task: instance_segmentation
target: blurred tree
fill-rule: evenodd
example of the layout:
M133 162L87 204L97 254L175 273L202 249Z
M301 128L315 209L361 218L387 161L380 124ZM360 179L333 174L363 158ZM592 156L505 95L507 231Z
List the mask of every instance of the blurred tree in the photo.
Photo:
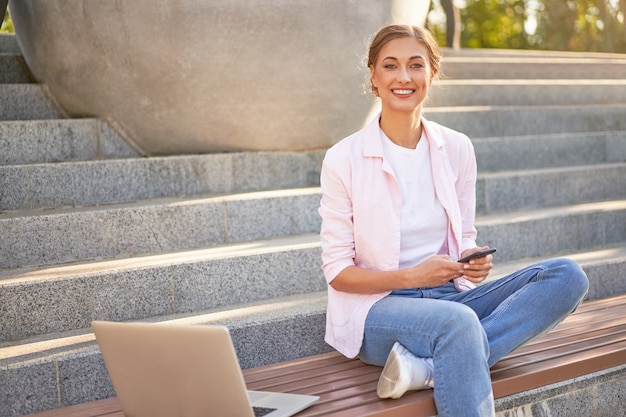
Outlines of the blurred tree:
M626 52L626 33L625 28L626 0L569 0L565 1L541 0L537 12L537 30L533 43L542 49L581 51Z
M461 37L461 46L475 48L502 48L523 49L529 47L528 36L525 31L526 9L525 0L466 0L466 6L461 11L463 26Z
M461 47L470 48L542 49L547 50L626 52L626 0L456 0L463 4L461 11L462 30L461 37ZM446 44L446 29L441 0L433 0L431 6L431 14L434 18L429 20L429 25L442 45Z

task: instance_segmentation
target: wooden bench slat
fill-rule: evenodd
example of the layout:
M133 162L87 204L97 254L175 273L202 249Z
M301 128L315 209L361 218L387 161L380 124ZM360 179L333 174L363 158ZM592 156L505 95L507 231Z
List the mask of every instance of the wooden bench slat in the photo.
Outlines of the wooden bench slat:
M507 356L506 358L511 359L529 355L537 352L546 351L555 347L570 346L580 342L583 339L588 341L599 340L607 337L616 336L626 338L626 324L622 324L617 326L586 331L586 332L578 334L566 334L559 338L543 339L538 339L531 344L525 345L519 348Z
M616 306L600 310L594 310L585 315L573 315L570 320L565 321L555 327L555 329L568 329L588 326L594 324L600 324L607 319L611 319L620 318L620 314L625 310Z
M341 402L334 402L331 407L319 407L315 405L297 415L299 417L361 417L371 415L390 417L401 417L421 415L432 415L436 413L436 409L431 390L408 393L399 399L395 400L380 400L375 394L376 383L370 387L371 392L366 395L343 398Z
M493 384L494 396L497 398L517 393L534 388L539 387L617 366L626 363L626 339L618 343L591 350L587 350L570 355L520 367L505 370L493 376Z
M255 373L251 374L246 370L243 371L247 381L251 384L258 384L264 386L270 386L271 384L278 383L282 380L290 380L293 378L305 378L312 374L322 376L332 374L339 372L348 372L357 370L366 366L360 361L351 361L347 362L341 355L334 353L334 357L327 357L327 361L311 363L306 365L300 365L293 369L284 369L276 370L269 368L262 374Z
M626 294L621 294L610 297L598 299L590 300L585 300L570 317L579 314L586 314L591 311L602 309L608 307L623 306L626 301Z
M324 367L339 365L344 363L342 355L338 355L336 351L332 351L327 353L292 360L276 364L272 364L246 369L243 371L251 382L261 379L265 379L269 375L279 375L287 373L297 373L304 369L320 369Z
M348 381L347 386L364 381L377 381L380 374L380 368L372 366L370 367L358 369L357 372L342 372L334 374L329 374L321 376L317 376L307 377L308 374L298 375L289 379L287 378L280 381L280 384L273 383L269 385L252 384L248 385L249 389L264 391L274 391L297 392L305 391L309 393L317 395L331 387L341 388L347 385L345 381Z
M504 358L492 367L492 376L497 376L498 372L506 371L508 369L519 367L527 368L537 363L556 360L580 353L598 351L602 348L602 351L613 350L620 351L620 343L626 340L626 333L616 334L605 337L600 342L596 340L583 340L573 344L559 347L549 350L532 352L524 356L508 357Z

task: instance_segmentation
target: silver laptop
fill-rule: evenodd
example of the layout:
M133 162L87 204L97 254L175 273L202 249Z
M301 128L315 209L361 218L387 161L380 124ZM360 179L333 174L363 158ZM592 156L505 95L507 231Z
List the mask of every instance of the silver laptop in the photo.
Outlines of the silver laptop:
M247 391L241 370L230 335L226 327L221 326L164 324L160 323L126 323L94 321L92 326L114 388L126 417L170 417L174 416L197 417L252 417L256 416L277 417L289 417L306 408L320 398L315 396L257 391Z

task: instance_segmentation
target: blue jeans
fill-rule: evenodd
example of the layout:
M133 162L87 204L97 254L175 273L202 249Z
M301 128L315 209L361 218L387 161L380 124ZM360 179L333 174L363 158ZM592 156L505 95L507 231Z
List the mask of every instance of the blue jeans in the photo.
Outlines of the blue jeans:
M557 258L536 264L497 280L485 283L470 291L458 292L452 283L437 288L419 288L395 291L374 305L367 316L363 343L359 356L365 363L383 366L394 343L398 341L417 357L433 357L435 386L434 394L439 416L495 416L489 368L501 358L521 345L549 330L574 311L587 294L589 282L579 265L568 259Z

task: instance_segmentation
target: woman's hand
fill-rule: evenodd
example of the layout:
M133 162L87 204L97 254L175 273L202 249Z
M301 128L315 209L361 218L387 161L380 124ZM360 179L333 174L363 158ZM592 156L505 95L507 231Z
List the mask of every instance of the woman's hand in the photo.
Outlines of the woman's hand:
M441 286L456 278L463 277L474 283L480 283L486 278L491 269L492 255L481 258L474 259L465 264L454 261L447 255L434 255L415 266L401 270L385 271L370 270L355 266L350 266L341 271L330 284L335 290L353 293L370 294L399 289L427 287L431 288ZM463 252L464 256L486 248L474 248Z
M493 266L492 262L493 256L489 254L489 255L479 258L473 259L463 264L463 277L474 283L481 283L487 278ZM464 257L478 251L488 249L488 247L483 247L481 248L475 248L464 251L460 257Z
M419 264L407 270L410 278L410 283L406 288L436 287L444 285L451 280L463 276L465 272L463 265L455 261L452 261L448 255L435 255L428 258Z

